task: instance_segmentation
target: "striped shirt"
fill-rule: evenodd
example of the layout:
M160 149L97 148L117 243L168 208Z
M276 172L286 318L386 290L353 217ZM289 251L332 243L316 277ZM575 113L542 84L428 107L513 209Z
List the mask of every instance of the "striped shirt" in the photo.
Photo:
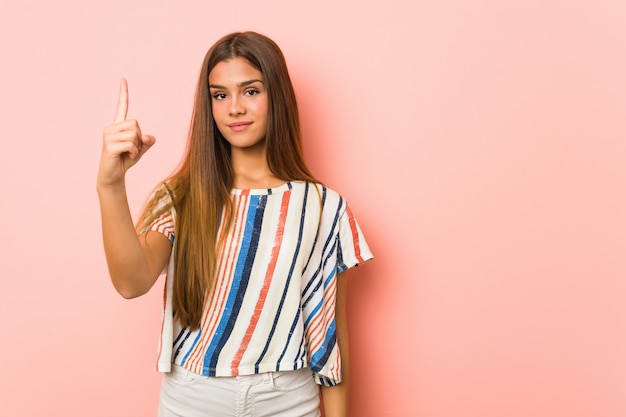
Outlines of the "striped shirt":
M170 371L172 362L196 374L207 376L231 376L299 369L307 366L311 368L318 384L335 385L341 381L341 363L335 329L336 275L373 257L357 222L342 196L327 188L300 181L293 181L272 189L233 190L231 194L234 214L231 230L218 230L219 235L225 234L224 244L218 255L214 289L205 301L200 329L194 331L184 328L175 320L172 306L173 260L169 262L164 295L164 311L157 369L164 372ZM167 213L154 221L148 229L162 233L174 244L174 213Z

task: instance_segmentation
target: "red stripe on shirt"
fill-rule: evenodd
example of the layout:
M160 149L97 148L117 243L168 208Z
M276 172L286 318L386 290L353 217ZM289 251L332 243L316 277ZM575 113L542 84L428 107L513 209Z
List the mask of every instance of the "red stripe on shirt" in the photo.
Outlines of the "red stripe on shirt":
M355 255L359 262L360 263L364 262L361 254L359 238L358 227L356 223L356 220L354 216L349 207L346 207L346 213L348 216L349 223L352 234L354 247L355 251Z

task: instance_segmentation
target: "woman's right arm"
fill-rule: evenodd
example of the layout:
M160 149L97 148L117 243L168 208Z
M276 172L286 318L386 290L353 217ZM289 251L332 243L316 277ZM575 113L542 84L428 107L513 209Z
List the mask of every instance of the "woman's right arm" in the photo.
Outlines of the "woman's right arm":
M103 146L97 181L97 188L101 210L103 241L108 267L112 282L118 292L125 298L132 298L145 294L156 281L167 262L172 249L169 240L159 232L146 232L139 237L132 220L125 188L125 174L155 142L155 137L148 135L143 135L136 120L126 120L128 105L128 89L126 81L122 79L116 114L114 122L103 130Z

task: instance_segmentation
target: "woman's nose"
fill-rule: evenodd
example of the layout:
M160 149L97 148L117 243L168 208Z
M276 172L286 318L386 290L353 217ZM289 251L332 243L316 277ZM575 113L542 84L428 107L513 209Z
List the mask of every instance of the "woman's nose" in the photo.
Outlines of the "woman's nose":
M230 115L237 115L244 114L245 112L245 108L240 98L238 97L234 97L231 99L230 108Z

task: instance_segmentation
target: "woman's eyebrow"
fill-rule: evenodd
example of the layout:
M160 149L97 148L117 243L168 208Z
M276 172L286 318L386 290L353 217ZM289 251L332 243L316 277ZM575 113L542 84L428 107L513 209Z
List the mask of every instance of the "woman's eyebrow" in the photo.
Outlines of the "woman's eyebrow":
M241 88L247 86L256 82L263 83L264 83L263 80L258 79L255 79L251 80L243 81L237 84L237 86ZM226 89L226 87L220 85L214 84L209 84L210 89L211 88L220 89Z

